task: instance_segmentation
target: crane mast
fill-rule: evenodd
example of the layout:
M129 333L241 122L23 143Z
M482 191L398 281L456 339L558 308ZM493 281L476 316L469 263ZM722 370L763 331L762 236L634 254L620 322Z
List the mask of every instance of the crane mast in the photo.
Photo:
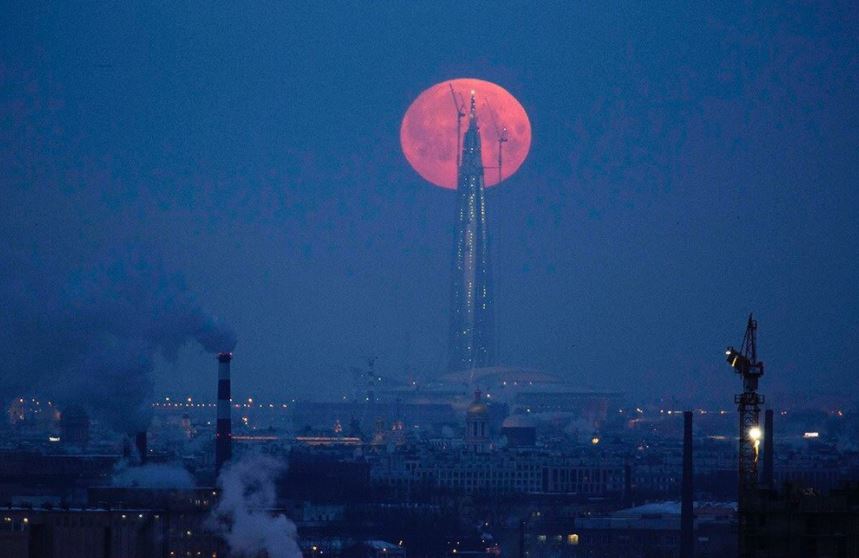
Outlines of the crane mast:
M502 154L503 150L503 144L508 141L508 131L506 127L499 127L494 111L488 101L485 103L488 108L495 132L498 144L497 166L498 174L498 183L502 182L503 176L502 174L503 162Z
M448 83L451 95L457 115L457 130L456 167L458 172L461 165L461 141L462 137L461 130L461 122L467 113L464 112L465 104L461 97L457 100L457 95L453 88L452 84Z
M502 149L503 143L507 143L508 139L507 127L502 127L500 134L496 128L496 133L499 135L497 140L499 145L498 148L498 181L499 183L503 180L502 173Z
M751 556L752 548L750 541L754 527L749 520L748 508L750 499L754 497L758 487L758 466L760 445L764 434L760 427L760 408L765 398L757 392L759 380L764 372L764 364L758 360L756 342L757 322L750 313L742 345L738 351L733 347L726 348L726 360L742 378L743 392L734 396L739 414L738 489L739 546L740 557Z

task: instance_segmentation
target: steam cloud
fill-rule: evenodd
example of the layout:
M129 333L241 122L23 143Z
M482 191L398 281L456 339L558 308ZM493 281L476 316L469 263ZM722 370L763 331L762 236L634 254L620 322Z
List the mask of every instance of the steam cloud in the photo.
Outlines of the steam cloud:
M251 455L225 466L217 482L222 490L221 498L210 519L210 526L222 535L230 547L231 552L239 556L257 556L264 551L269 558L300 558L302 555L297 543L295 525L283 515L271 515L270 510L276 505L275 477L283 466L271 457L259 455Z
M181 278L167 273L159 263L152 263L146 257L126 256L90 269L55 270L46 265L32 265L22 258L20 268L11 263L0 268L0 292L8 310L0 319L0 341L6 354L0 380L0 396L5 401L18 395L34 393L55 401L61 409L70 404L79 404L108 427L120 432L130 432L147 427L151 412L147 404L153 389L151 373L154 366L154 356L159 352L168 360L176 359L179 348L194 339L208 352L231 351L237 342L234 333L202 310Z

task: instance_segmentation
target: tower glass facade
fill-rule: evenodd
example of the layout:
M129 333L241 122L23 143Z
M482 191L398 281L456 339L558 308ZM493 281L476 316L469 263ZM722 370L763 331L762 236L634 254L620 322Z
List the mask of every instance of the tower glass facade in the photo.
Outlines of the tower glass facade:
M487 221L481 145L475 99L472 94L468 128L464 136L461 164L458 170L457 199L454 235L448 370L452 371L491 366L495 364L494 336L494 302L490 260L490 248Z

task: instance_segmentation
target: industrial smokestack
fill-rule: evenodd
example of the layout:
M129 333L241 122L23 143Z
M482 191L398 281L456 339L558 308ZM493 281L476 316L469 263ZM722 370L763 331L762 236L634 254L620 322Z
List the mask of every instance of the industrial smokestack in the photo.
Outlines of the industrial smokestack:
M147 431L138 431L135 436L135 446L139 457L139 461L141 465L145 464L147 460Z
M682 478L681 513L681 539L680 558L692 558L694 554L694 522L693 499L694 495L693 474L693 452L692 422L693 416L692 411L684 411L683 463Z
M773 410L768 408L765 412L764 439L764 465L762 483L764 489L771 490L774 488L774 440L773 417Z
M231 394L230 365L233 353L227 352L218 353L218 390L216 436L215 469L217 475L224 463L231 459L231 413L230 404Z

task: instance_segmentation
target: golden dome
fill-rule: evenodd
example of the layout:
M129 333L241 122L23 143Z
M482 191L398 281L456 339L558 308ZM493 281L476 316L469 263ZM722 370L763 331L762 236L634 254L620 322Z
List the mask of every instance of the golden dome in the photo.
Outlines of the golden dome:
M484 416L488 414L488 409L486 405L482 402L481 397L481 393L478 389L475 393L475 397L473 402L468 406L467 411L467 416L470 417L480 416Z

